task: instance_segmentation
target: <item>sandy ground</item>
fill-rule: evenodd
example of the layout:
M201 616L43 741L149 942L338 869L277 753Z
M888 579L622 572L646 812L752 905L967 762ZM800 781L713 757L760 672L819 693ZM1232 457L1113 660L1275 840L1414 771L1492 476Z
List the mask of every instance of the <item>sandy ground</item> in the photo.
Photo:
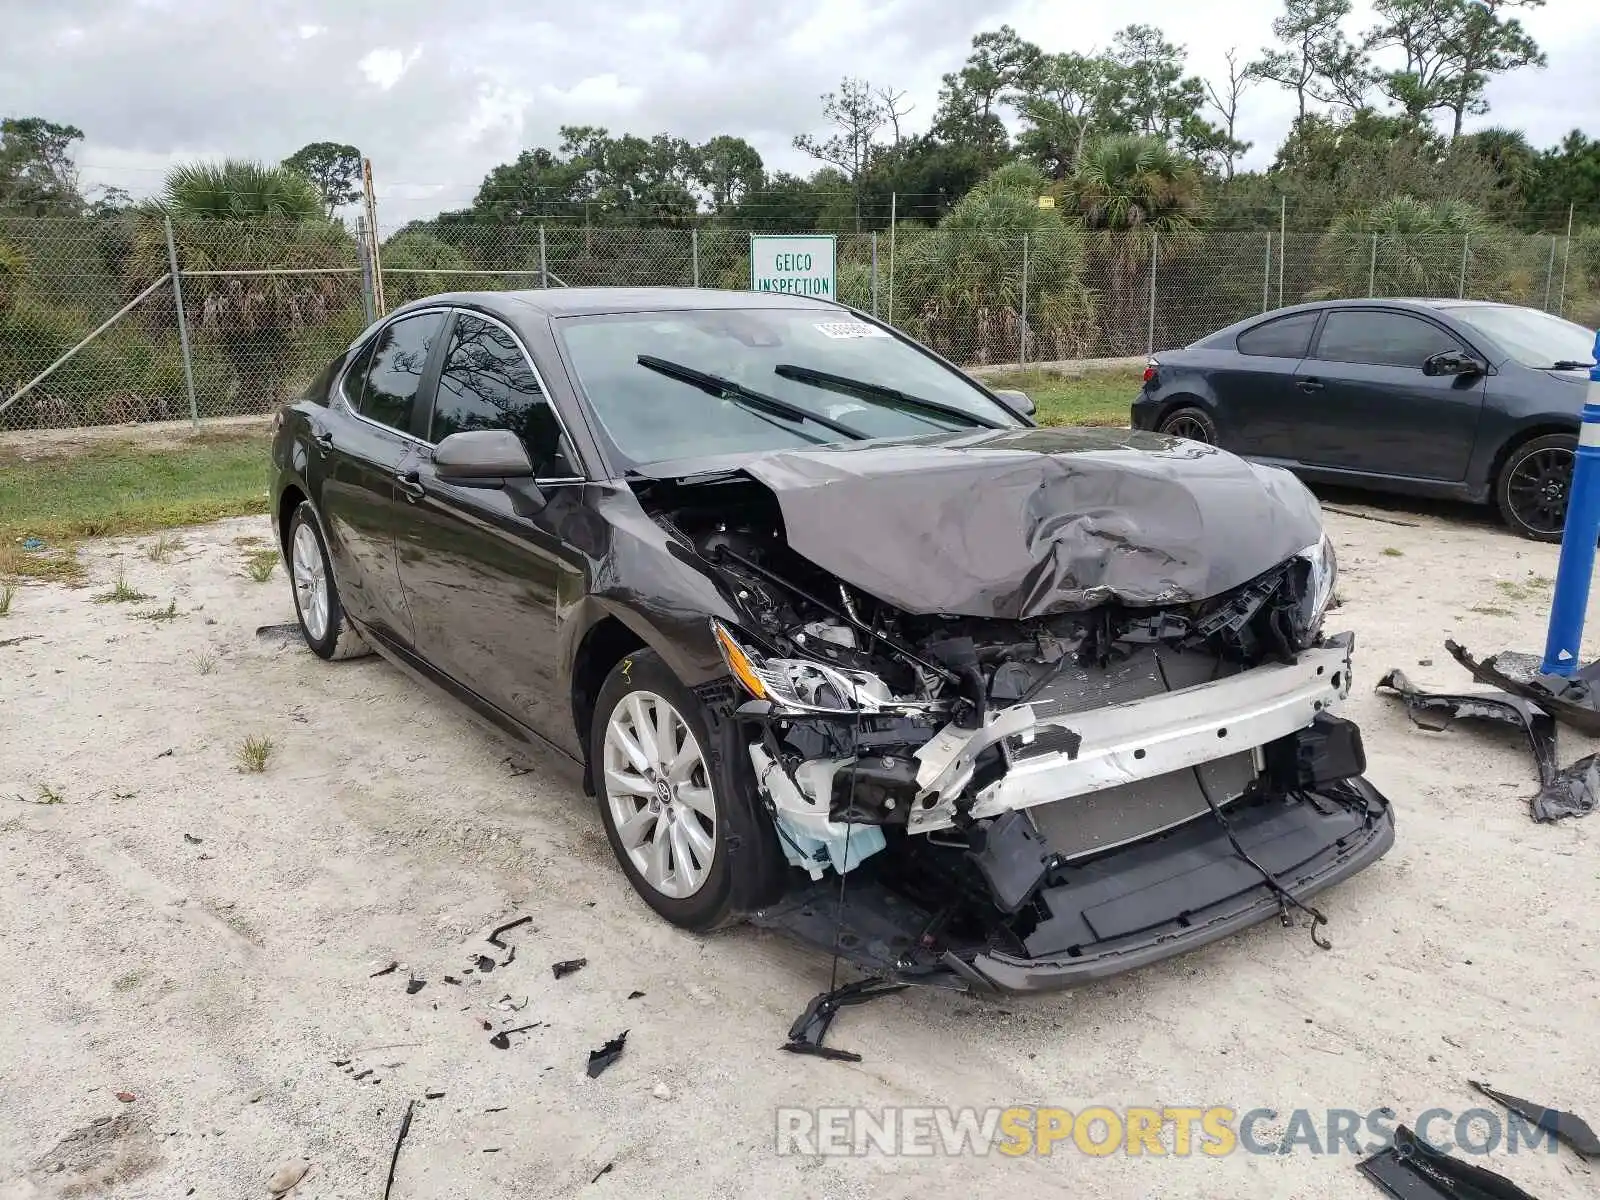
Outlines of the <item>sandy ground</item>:
M312 1164L295 1197L381 1197L402 1112L417 1102L394 1182L395 1197L519 1197L611 1194L965 1197L974 1193L1343 1198L1376 1194L1350 1156L1089 1157L1068 1148L1046 1158L778 1157L773 1110L784 1105L1223 1105L1274 1110L1391 1107L1405 1121L1436 1105L1459 1112L1477 1104L1467 1078L1576 1110L1600 1126L1599 816L1547 827L1529 821L1532 761L1515 739L1464 729L1424 734L1372 686L1390 665L1439 686L1469 683L1440 645L1451 634L1475 649L1541 648L1548 589L1511 587L1554 574L1556 550L1517 541L1470 514L1384 511L1404 526L1330 515L1344 568L1336 626L1357 630L1359 674L1349 711L1364 726L1372 779L1395 801L1400 840L1384 862L1323 897L1334 949L1317 951L1304 930L1267 925L1183 959L1051 999L983 1003L945 993L905 993L841 1015L830 1040L865 1056L854 1066L781 1054L788 1023L829 977L826 959L748 928L701 940L655 920L625 885L572 766L511 749L376 658L327 666L295 643L257 638L256 627L293 619L282 568L261 585L243 575L239 537L265 533L258 517L192 530L170 563L150 562L142 539L89 546L90 588L21 587L0 638L0 1196L266 1197L269 1173L295 1155ZM1542 1200L1594 1195L1594 1179L1567 1149L1490 1160ZM465 975L495 924L526 914L511 965ZM585 1076L587 1053L627 1029L625 1054L599 1079ZM235 751L247 735L274 743L264 774L241 773ZM93 604L120 567L149 602ZM541 1025L496 1049L483 1025ZM549 964L583 955L588 967L557 982ZM1564 733L1564 762L1593 748ZM174 620L137 619L174 601Z

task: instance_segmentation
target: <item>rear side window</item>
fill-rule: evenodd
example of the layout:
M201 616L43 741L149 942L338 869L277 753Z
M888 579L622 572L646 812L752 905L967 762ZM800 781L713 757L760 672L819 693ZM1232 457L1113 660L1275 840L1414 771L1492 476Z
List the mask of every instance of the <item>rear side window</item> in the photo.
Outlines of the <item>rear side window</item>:
M1403 313L1366 310L1330 310L1319 339L1316 358L1322 361L1415 368L1420 370L1425 360L1436 353L1461 349L1460 343L1440 328L1423 319Z
M1237 347L1240 353L1252 356L1294 358L1299 359L1306 355L1319 313L1310 312L1275 318L1250 329L1237 336Z
M370 349L370 360L364 372L357 409L365 418L409 433L416 398L434 341L443 324L443 313L426 313L397 320L380 331ZM347 395L352 390L347 383Z
M458 313L441 373L428 438L435 444L454 433L478 430L510 430L518 435L528 452L537 478L563 478L578 475L563 446L561 426L525 354L513 336L499 325L465 313Z

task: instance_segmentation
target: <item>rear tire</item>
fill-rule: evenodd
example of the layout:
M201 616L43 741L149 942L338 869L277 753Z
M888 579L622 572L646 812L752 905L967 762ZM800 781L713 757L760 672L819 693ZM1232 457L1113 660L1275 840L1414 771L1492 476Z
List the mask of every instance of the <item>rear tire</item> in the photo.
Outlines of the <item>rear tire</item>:
M1214 446L1219 444L1217 427L1211 415L1202 408L1194 406L1183 406L1168 413L1158 425L1157 432Z
M1549 543L1561 542L1577 444L1576 435L1555 432L1534 438L1519 446L1507 457L1495 482L1495 501L1502 518L1511 530L1524 538Z
M313 510L308 502L302 502L293 513L285 542L285 558L302 634L309 648L323 660L334 661L360 657L372 653L371 648L351 624L343 610L329 556Z

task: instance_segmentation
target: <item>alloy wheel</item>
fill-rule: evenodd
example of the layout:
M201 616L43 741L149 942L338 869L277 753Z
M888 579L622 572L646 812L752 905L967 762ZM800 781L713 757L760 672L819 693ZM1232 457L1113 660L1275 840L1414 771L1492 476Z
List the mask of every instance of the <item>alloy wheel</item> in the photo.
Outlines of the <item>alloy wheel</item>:
M635 869L652 889L669 898L680 899L696 894L708 879L715 852L717 824L715 802L704 757L693 731L672 703L650 691L633 691L621 699L610 716L604 738L603 789L617 836Z
M302 523L296 528L292 542L291 568L298 609L307 633L314 642L320 642L327 634L329 618L329 603L328 586L323 557L315 533L309 524Z
M1198 417L1186 414L1178 414L1163 424L1162 431L1167 435L1203 443L1210 444L1211 438L1206 424Z
M1507 483L1509 505L1518 520L1532 532L1547 535L1560 533L1564 526L1575 456L1571 449L1551 445L1527 455L1516 464Z

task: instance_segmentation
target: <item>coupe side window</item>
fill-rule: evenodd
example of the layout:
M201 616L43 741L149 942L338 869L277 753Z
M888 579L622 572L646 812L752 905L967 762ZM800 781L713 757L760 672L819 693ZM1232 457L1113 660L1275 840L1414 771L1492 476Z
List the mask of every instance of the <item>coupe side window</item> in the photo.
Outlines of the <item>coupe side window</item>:
M1319 313L1309 312L1280 317L1265 322L1238 335L1236 343L1240 353L1251 356L1276 357L1300 359L1306 355Z
M1457 340L1430 322L1404 313L1353 309L1330 311L1324 324L1315 357L1322 361L1414 368L1420 370L1425 360L1437 353L1462 349Z
M580 474L564 448L561 426L525 354L513 336L500 325L463 313L458 313L438 386L428 439L436 444L451 434L467 431L504 429L518 434L529 454L537 478L565 478Z
M364 375L358 410L365 418L409 433L416 398L434 341L442 326L443 314L426 313L397 320L379 332L371 348L371 361Z

